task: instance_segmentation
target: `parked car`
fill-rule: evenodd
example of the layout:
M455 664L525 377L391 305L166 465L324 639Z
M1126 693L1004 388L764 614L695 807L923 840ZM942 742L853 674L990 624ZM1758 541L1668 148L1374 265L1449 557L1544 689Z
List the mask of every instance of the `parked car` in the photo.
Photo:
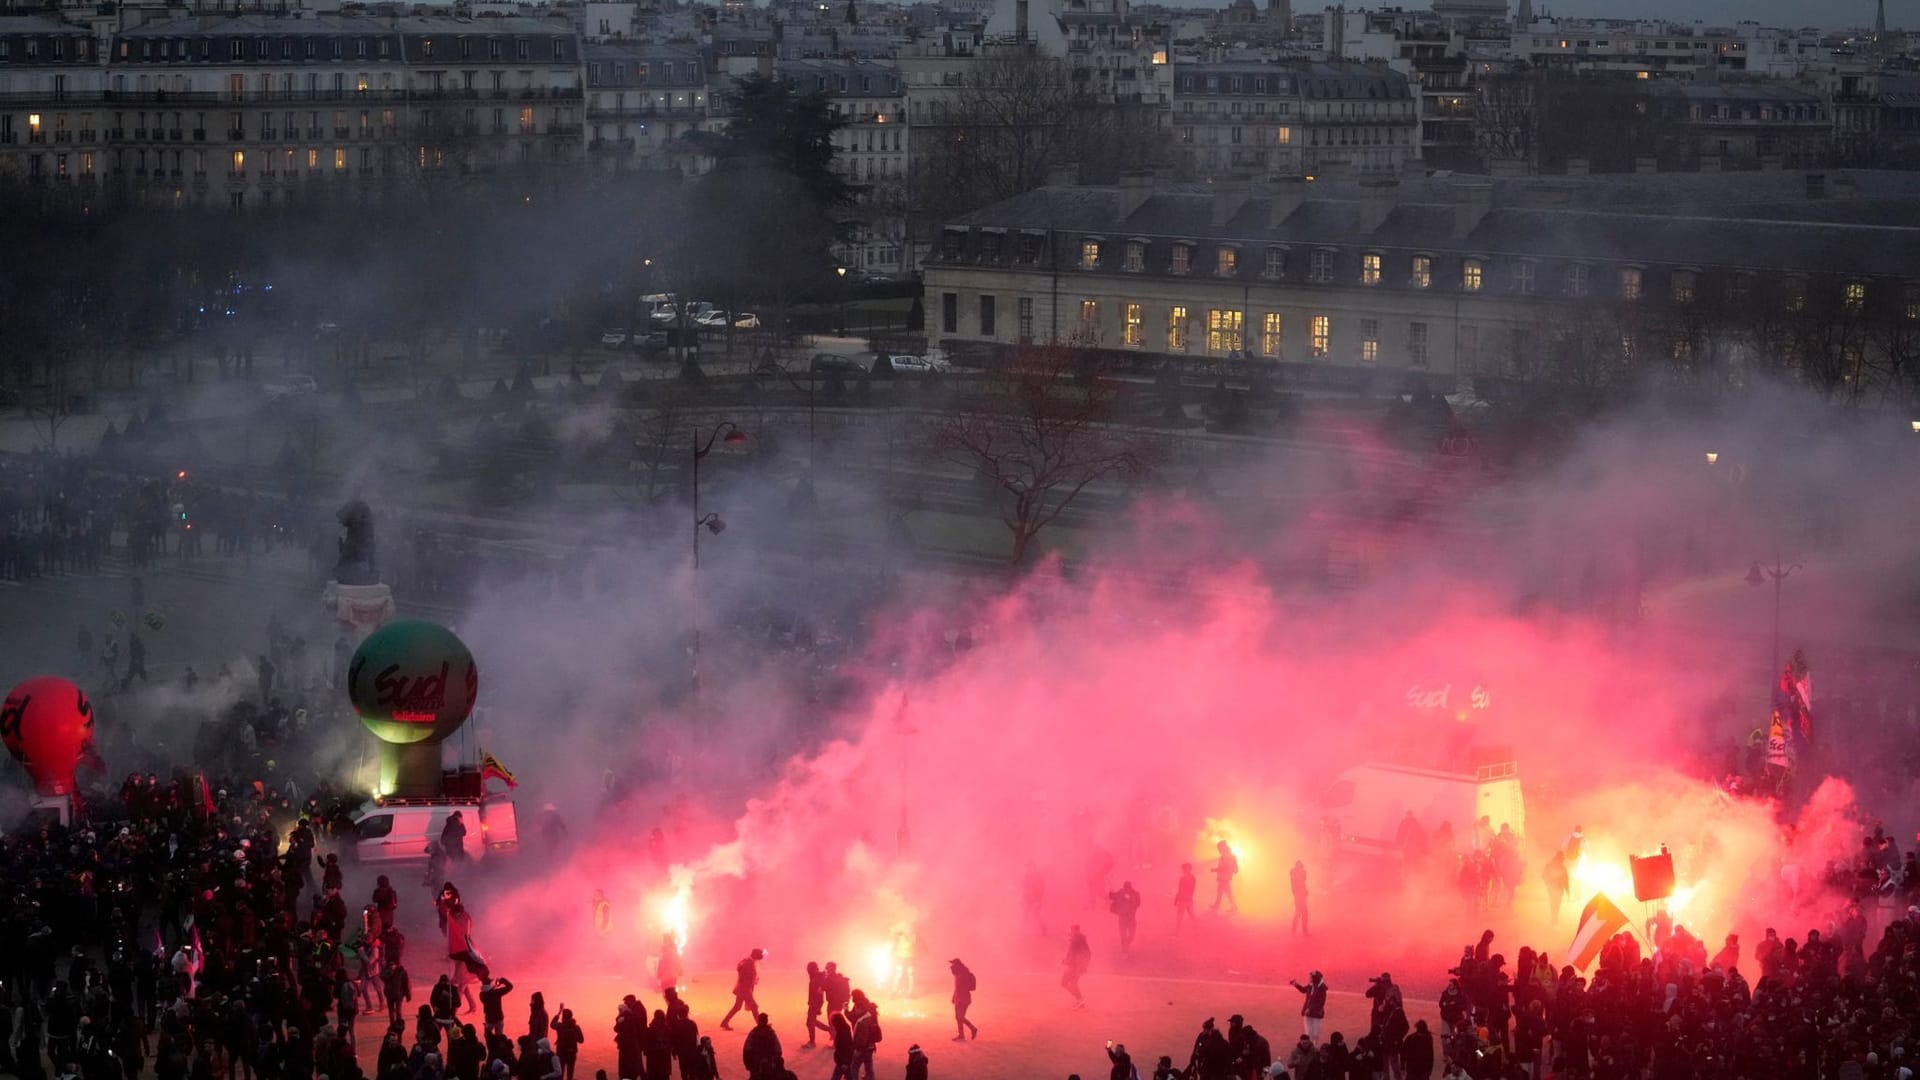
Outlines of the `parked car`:
M761 321L755 313L741 313L735 317L733 325L739 329L758 329L761 325Z
M896 374L925 375L947 372L951 367L945 360L910 354L892 354L876 358L875 363L877 369L883 362Z
M599 341L603 346L612 347L618 347L626 345L629 339L628 331L624 329L610 329L603 331Z
M860 374L867 370L854 357L829 353L818 353L813 356L809 366L811 371L821 373Z
M726 328L731 320L727 312L715 309L701 312L693 316L691 321L700 327L722 329Z
M263 383L262 388L265 397L269 402L291 398L309 396L318 392L317 382L310 376L294 374L278 376Z

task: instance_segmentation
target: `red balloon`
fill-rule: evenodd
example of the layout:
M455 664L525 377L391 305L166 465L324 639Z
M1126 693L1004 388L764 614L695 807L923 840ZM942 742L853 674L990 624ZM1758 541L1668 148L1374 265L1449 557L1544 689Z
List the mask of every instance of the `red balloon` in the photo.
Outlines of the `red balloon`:
M92 742L93 714L90 701L74 683L61 677L45 676L27 680L11 690L0 708L0 738L14 758L23 764L41 795L64 795L73 792L75 770L80 763L96 761Z

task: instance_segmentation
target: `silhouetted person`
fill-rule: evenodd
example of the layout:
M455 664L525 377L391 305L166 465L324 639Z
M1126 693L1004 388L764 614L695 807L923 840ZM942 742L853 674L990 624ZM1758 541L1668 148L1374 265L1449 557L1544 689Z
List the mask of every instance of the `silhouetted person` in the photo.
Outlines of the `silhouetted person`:
M1303 936L1309 936L1308 893L1307 873L1303 860L1297 860L1290 872L1290 882L1294 907L1292 923L1292 931Z
M844 1011L836 1010L831 1014L829 1022L834 1065L830 1080L854 1080L855 1047L851 1024Z
M1089 968L1092 954L1089 943L1077 924L1070 928L1069 946L1063 961L1063 975L1059 984L1070 993L1074 999L1076 1008L1084 1008L1085 1004L1080 988L1080 981Z
M1197 882L1191 863L1183 863L1173 902L1176 915L1176 932L1186 923L1194 920L1194 900L1197 887Z
M782 1058L782 1048L777 1035L772 1028L767 1014L758 1012L755 1016L755 1026L746 1036L743 1042L742 1058L749 1080L768 1080L774 1062Z
M719 1025L722 1030L730 1030L730 1020L745 1007L750 1016L758 1015L759 1011L753 994L759 978L758 962L764 958L764 950L756 948L736 965L736 981L733 991L734 1003Z
M1109 894L1110 911L1117 917L1119 939L1124 955L1130 952L1137 928L1137 914L1142 902L1141 896L1128 880L1117 890Z
M817 962L809 961L806 968L808 978L806 1026L807 1040L805 1044L808 1048L816 1046L816 1031L831 1032L829 1026L821 1020L825 999L824 976Z
M952 998L956 1023L956 1035L954 1041L963 1041L970 1035L977 1040L978 1029L968 1018L968 1012L977 983L974 973L958 957L950 960L950 967L954 980L954 988Z
M450 863L456 864L465 860L464 838L467 832L461 811L455 810L448 817L440 833L439 844L441 849Z
M1216 893L1211 911L1218 912L1224 903L1230 912L1237 914L1237 903L1233 891L1233 879L1239 872L1238 860L1225 840L1219 840L1216 845L1218 858L1212 870L1216 880Z
M1317 1045L1325 1015L1328 988L1320 971L1315 970L1310 973L1309 982L1303 985L1297 981L1291 981L1290 985L1303 994L1304 999L1301 1012L1305 1032Z

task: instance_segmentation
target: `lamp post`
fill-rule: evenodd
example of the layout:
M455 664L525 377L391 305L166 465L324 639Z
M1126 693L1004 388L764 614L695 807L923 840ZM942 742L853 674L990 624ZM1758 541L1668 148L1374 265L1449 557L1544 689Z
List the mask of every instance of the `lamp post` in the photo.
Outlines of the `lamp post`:
M700 688L701 627L699 619L700 597L699 588L700 542L702 530L718 535L725 529L725 522L717 512L701 513L699 498L699 463L712 449L717 440L733 445L744 442L747 436L738 425L730 421L723 421L707 433L703 442L701 428L693 432L691 465L693 601L692 605L692 674L696 695Z
M1780 632L1782 585L1792 573L1802 568L1800 564L1783 565L1777 558L1770 566L1755 560L1744 580L1751 587L1761 587L1771 580L1774 591L1772 646L1772 660L1769 671L1770 679L1780 667Z
M835 271L838 279L840 336L844 337L848 334L847 321L847 305L845 281L848 269L844 266L838 266Z

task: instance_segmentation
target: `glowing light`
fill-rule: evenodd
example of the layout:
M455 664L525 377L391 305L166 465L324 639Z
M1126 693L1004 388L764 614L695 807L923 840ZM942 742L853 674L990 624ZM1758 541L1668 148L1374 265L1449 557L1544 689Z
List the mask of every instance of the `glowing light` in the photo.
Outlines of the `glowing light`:
M664 932L672 936L676 950L684 955L689 937L691 902L691 871L681 867L674 867L671 874L671 887L669 891L658 895L650 901L651 911L646 912L642 922L656 933Z
M1666 900L1666 908L1669 914L1676 917L1680 916L1694 897L1696 891L1694 886L1676 886L1673 892Z
M876 986L890 986L893 980L894 968L893 951L891 945L883 942L871 946L868 951L868 958L870 975Z
M1248 844L1246 831L1229 818L1205 818L1204 826L1197 837L1197 850L1203 858L1214 859L1218 857L1216 844L1224 840L1233 852L1243 874L1251 866L1257 863L1256 849Z
M1576 893L1587 896L1596 891L1612 897L1632 896L1632 878L1630 870L1623 865L1591 859L1583 852L1576 861L1569 876L1576 886Z
M1707 464L1712 465L1717 463L1719 455L1716 451L1708 451L1705 456Z

